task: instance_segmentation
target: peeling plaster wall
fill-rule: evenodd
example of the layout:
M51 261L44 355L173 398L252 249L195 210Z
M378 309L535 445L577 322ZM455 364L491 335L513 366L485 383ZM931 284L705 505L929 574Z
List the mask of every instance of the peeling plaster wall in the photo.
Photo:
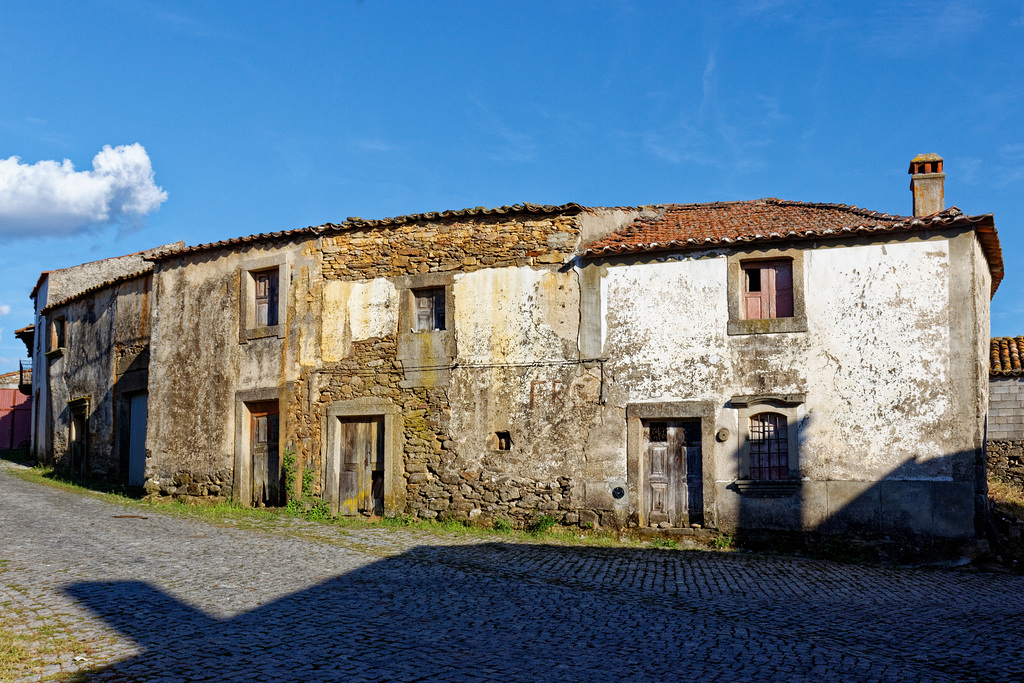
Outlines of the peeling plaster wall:
M728 428L729 438L714 445L715 492L705 491L706 511L722 525L826 528L858 505L872 509L857 519L862 528L885 529L887 513L897 529L947 536L969 536L974 527L961 502L972 486L958 468L974 444L975 415L982 390L972 378L956 383L951 364L962 358L972 366L982 357L974 335L984 333L975 322L975 311L987 313L988 301L975 293L985 286L987 267L960 263L951 265L949 239L886 243L826 243L804 252L807 332L728 335L726 251L614 261L604 266L601 288L603 355L608 358L609 396L619 405L676 401L711 401L716 407L716 429ZM740 474L738 464L743 428L728 400L735 395L794 395L806 395L797 411L801 491L785 503L745 500L730 487ZM909 510L887 508L886 496L898 498L907 486L917 486ZM970 347L960 349L950 330L970 330ZM968 299L950 290L957 277L967 278ZM944 496L955 498L950 518L942 512Z
M321 345L324 362L337 362L351 355L351 342L396 334L398 325L398 293L394 284L387 278L377 278L368 282L329 281L324 284L323 319Z
M293 446L294 415L302 398L292 393L292 385L299 377L305 364L318 363L320 335L319 301L322 294L315 245L309 241L187 255L156 264L155 279L157 298L151 363L150 412L147 439L150 456L146 466L147 488L171 495L227 495L233 479L239 402L249 400L240 394L262 392L280 401L282 450ZM245 339L247 302L240 301L249 269L266 269L284 264L285 280L278 284L286 313L279 322L280 334ZM189 473L188 482L180 477L179 473Z
M51 450L45 458L59 467L69 467L68 453L71 415L68 402L88 398L88 446L87 467L89 476L111 479L124 478L127 474L120 461L118 426L118 402L126 390L145 390L149 342L149 314L151 298L151 276L145 275L133 280L106 287L50 312L50 319L65 316L65 351L44 360L49 365L47 393L53 422ZM129 388L123 378L139 379Z

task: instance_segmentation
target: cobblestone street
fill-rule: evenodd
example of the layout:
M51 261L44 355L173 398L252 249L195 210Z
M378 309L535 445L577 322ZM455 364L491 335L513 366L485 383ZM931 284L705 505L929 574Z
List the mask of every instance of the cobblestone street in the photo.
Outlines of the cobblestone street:
M83 662L64 655L26 680L84 668L101 669L92 679L104 681L662 681L685 680L772 681L1019 681L1024 679L1024 577L954 571L891 569L712 552L557 547L382 528L338 529L297 521L276 533L246 530L132 508L19 480L0 462L0 598L9 628L58 630L74 634L88 647Z

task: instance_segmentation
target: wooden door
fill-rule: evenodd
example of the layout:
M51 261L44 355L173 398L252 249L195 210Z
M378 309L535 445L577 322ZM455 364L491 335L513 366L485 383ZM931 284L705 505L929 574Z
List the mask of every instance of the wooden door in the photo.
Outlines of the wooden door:
M673 526L684 526L701 521L703 504L702 479L701 429L699 421L649 421L644 427L646 461L644 489L646 523L657 525L666 522Z
M251 408L251 433L250 438L252 462L252 504L258 507L277 507L283 505L281 479L282 475L279 454L279 415L277 403L254 404Z
M146 456L145 449L148 409L148 399L146 393L131 395L129 407L129 449L128 484L134 486L142 486L145 482L145 464Z
M383 515L384 483L383 441L384 437L383 422L380 418L364 419L339 418L326 472L325 495L333 509L340 515L374 514Z

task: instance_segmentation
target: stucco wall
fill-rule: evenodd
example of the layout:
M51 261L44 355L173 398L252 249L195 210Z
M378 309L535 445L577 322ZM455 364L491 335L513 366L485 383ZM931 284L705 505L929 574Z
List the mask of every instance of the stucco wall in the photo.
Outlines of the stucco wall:
M47 369L46 394L52 419L52 443L44 459L62 467L67 466L71 413L68 402L88 400L88 444L87 475L104 478L118 478L126 475L121 458L118 428L118 402L126 391L145 391L149 343L149 316L151 297L151 277L144 275L134 279L106 287L49 312L48 320L62 315L66 320L64 350L43 355Z
M959 453L975 448L970 421L965 435L963 397L950 381L953 357L972 357L972 349L953 349L950 328L950 260L948 240L910 241L882 244L828 243L804 252L807 333L727 335L727 251L608 264L601 288L605 358L609 358L608 373L626 403L707 400L717 406L716 427L729 429L730 438L715 444L715 492L705 497L720 525L800 526L826 529L852 510L864 525L883 529L887 516L909 530L956 536L971 533L970 511L959 522L943 514L938 501L943 495L965 496L969 507L974 488L953 470ZM795 414L799 422L799 471L804 485L788 503L746 500L729 486L736 478L741 426L729 400L734 395L804 394L806 398ZM911 494L926 511L887 508L886 501L914 489L896 482L921 483ZM973 291L963 313L973 326ZM968 408L972 420L977 408L977 387ZM933 481L954 487L937 494Z
M149 489L171 494L184 493L195 480L204 482L202 490L193 487L189 494L202 495L209 493L206 483L221 482L229 486L233 481L239 401L245 401L244 392L268 391L281 401L281 428L283 448L294 448L296 402L300 400L293 391L303 361L319 357L320 326L319 307L311 305L321 297L318 262L311 241L189 255L158 263L155 272L156 302L151 360L150 415L147 437L149 455L146 472ZM245 308L242 293L248 270L279 266L284 263L286 276L280 285L287 315L280 322L280 333L246 340ZM227 495L219 483L212 494Z

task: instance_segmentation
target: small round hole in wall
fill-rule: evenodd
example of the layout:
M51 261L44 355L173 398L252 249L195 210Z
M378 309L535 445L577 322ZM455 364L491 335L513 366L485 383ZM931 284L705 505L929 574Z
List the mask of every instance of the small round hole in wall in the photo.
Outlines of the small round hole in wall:
M612 491L612 496L616 499L620 499L624 497L625 493L624 489L621 487L615 487Z
M716 434L716 438L718 442L723 442L727 441L730 437L730 431L726 428L720 428Z

